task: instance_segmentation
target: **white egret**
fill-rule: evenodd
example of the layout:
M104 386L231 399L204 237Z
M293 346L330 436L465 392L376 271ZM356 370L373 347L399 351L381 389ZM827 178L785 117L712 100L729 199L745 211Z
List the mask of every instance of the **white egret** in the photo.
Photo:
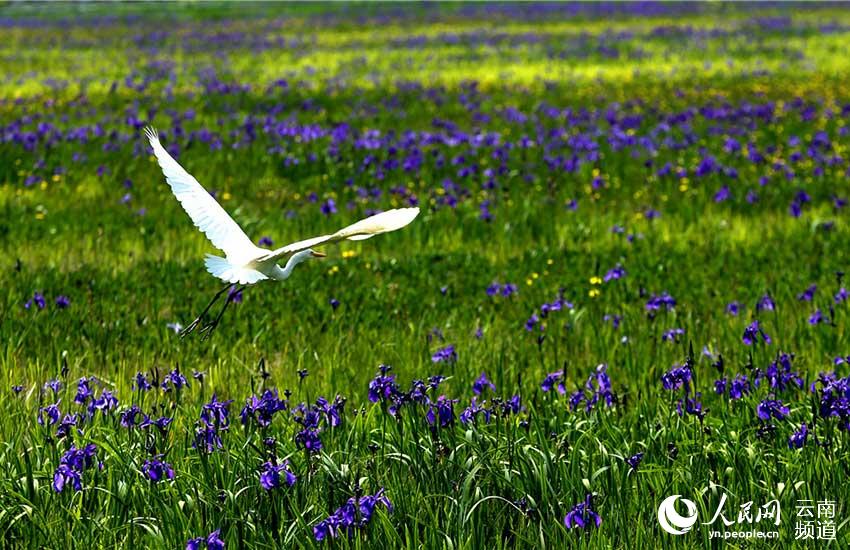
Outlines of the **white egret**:
M224 252L225 257L207 254L205 264L208 272L227 283L216 295L195 321L181 331L182 336L194 330L208 311L225 291L239 285L244 285L238 292L250 285L266 279L280 281L287 279L296 265L312 258L326 256L312 248L344 240L364 240L378 234L397 230L411 223L419 212L419 208L405 208L390 210L361 220L334 233L300 241L272 250L256 246L221 206L165 149L160 143L157 132L152 128L146 128L145 132L158 162L172 191L194 223L207 237L215 247ZM230 301L229 296L218 316L201 330L210 333L217 325ZM283 268L278 265L278 259L291 255Z

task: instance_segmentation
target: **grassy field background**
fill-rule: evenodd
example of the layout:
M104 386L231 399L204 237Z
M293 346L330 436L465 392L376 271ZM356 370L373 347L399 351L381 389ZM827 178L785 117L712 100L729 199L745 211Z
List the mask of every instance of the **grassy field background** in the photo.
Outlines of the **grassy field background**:
M795 537L796 500L836 500L837 544L846 544L847 410L847 315L842 272L847 269L848 43L850 12L840 6L619 5L609 18L603 5L302 6L156 4L92 8L3 5L0 92L0 393L0 540L8 547L178 547L218 529L227 547L592 548L717 546L704 527L678 538L660 531L655 512L662 498L678 493L697 502L706 522L726 492L728 518L745 502L781 501L780 547L812 545ZM304 264L285 282L248 288L209 341L179 337L167 324L188 324L219 286L203 269L203 254L215 252L172 197L140 131L148 123L160 128L164 143L256 241L266 235L278 245L338 229L373 211L418 204L423 214L403 231L327 250L330 258ZM314 528L348 500L383 488L393 510L378 506L367 526L317 542ZM269 387L293 391L269 427L239 420L245 399ZM96 462L84 468L80 491L52 486L64 452L95 443ZM261 464L286 459L298 479L292 487L261 488ZM320 452L304 449L302 402L309 408L322 395L341 406L317 405ZM399 388L381 403L367 399L379 365L391 365ZM122 426L123 413L134 404L151 417L174 418L165 430ZM176 368L188 378L189 388L133 390L137 371L161 383ZM600 527L568 528L564 517L590 494ZM461 421L482 372L496 385L476 398L493 416ZM714 380L740 374L752 383L746 396L717 395ZM682 364L690 369L689 393L666 389L661 376ZM77 422L63 437L40 410L54 403ZM227 423L198 420L213 395L230 403ZM175 478L153 483L143 466L156 456L173 466ZM207 453L192 446L197 429L216 430L223 443ZM448 378L416 403L407 388L435 374ZM742 336L756 319L772 342L747 345ZM584 384L605 363L612 394ZM758 413L764 400L779 400L788 410L765 421ZM565 394L540 388L547 374L561 371ZM678 413L676 403L697 393L703 410ZM82 377L94 377L91 396L74 403ZM571 393L583 390L601 401L570 407ZM804 422L810 433L799 450L788 441ZM794 354L789 370L770 376L782 353ZM432 356L449 345L457 354L437 363ZM517 394L521 411L500 402ZM640 452L643 460L633 469L625 460ZM653 309L665 292L675 300Z

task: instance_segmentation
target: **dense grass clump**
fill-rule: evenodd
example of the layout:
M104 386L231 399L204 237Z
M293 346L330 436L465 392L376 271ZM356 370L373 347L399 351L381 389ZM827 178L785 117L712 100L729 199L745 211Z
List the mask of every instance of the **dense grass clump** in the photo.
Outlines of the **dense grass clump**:
M710 531L777 530L778 538L733 543L783 547L846 543L850 409L847 297L850 104L848 89L850 14L841 5L776 6L640 3L606 8L602 5L269 6L123 6L111 15L64 6L46 14L32 6L4 7L0 94L0 320L0 546L16 548L322 548L688 548L717 545ZM209 341L177 335L220 286L203 269L203 254L215 252L170 194L141 130L156 125L167 149L207 188L252 238L270 246L328 233L371 213L396 207L419 206L423 214L405 230L328 250L329 258L304 264L284 284L260 283L239 294ZM685 535L668 535L658 524L657 507L672 494L695 502L700 521ZM810 540L799 532L799 501L835 502L832 518L823 511ZM783 512L778 526L754 512L775 499ZM733 526L709 522L722 501ZM738 515L751 501L753 522Z

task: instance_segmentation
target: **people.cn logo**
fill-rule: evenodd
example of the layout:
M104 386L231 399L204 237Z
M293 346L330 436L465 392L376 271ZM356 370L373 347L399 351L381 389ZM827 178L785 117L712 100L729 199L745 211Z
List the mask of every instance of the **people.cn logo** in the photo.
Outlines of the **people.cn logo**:
M676 511L675 506L676 501L680 499L680 495L672 495L660 503L658 510L658 521L663 530L674 535L681 535L686 533L693 527L697 520L697 509L696 504L692 501L687 499L681 498L681 502L685 505L687 512L685 516L681 515Z

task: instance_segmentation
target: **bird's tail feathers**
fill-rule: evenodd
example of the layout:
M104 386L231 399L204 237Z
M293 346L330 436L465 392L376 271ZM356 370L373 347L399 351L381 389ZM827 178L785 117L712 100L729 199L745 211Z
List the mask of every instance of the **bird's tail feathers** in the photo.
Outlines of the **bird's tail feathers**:
M225 258L207 254L205 261L205 265L208 272L214 276L226 282L242 284L252 284L268 278L266 275L256 270L232 264Z

